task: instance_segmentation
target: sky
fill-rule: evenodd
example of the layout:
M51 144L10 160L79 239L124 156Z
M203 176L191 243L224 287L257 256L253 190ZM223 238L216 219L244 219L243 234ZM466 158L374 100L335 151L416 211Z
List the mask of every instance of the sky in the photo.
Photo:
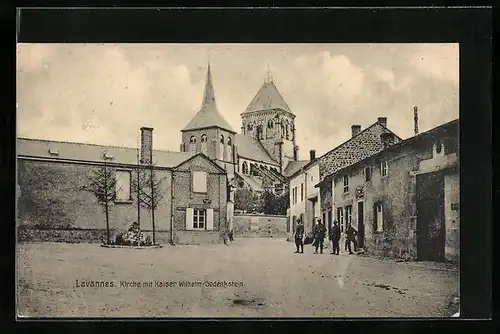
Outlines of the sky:
M179 151L182 129L200 109L208 61L210 62L216 99L219 110L235 131L240 132L242 113L263 84L269 67L275 84L296 117L295 121L300 159L308 159L310 149L315 149L318 157L351 137L351 125L359 124L364 129L374 123L378 117L387 117L388 127L403 139L414 136L413 107L419 106L419 131L423 132L459 117L459 44L17 44L17 137L134 147L138 145L141 126L153 127L153 145L155 149Z

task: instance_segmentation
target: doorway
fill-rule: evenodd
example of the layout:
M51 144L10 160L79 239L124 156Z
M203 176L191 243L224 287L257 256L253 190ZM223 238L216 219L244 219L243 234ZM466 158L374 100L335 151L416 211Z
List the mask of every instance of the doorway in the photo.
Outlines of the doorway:
M417 175L417 245L417 259L425 261L440 261L444 260L445 238L444 213L444 176L440 173L426 173L428 174Z
M364 229L364 202L360 201L362 202L358 202L358 248L364 248L364 240L365 236Z

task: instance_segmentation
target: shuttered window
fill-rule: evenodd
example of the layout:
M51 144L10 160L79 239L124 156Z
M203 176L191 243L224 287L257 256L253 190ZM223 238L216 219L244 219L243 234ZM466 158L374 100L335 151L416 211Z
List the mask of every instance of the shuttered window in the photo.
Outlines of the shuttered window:
M127 201L131 200L130 185L131 178L131 174L130 171L117 170L116 173L116 185L115 183L116 199L118 201Z
M207 191L207 173L202 171L193 171L192 174L192 188L193 192L198 193L206 193Z

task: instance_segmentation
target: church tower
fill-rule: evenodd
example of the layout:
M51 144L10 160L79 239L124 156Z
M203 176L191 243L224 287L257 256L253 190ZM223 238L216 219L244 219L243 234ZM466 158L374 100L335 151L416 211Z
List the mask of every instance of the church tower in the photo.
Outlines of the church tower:
M282 173L289 161L298 161L298 147L296 144L296 139L295 116L290 109L275 85L269 71L264 83L246 109L241 115L242 119L242 125L241 130L242 134L255 138L263 145L273 159L280 164Z
M181 130L182 136L182 142L180 148L182 152L201 152L214 161L227 171L229 179L234 175L237 153L235 143L235 132L219 112L217 107L212 79L211 68L209 63L208 65L204 95L201 108L191 121Z

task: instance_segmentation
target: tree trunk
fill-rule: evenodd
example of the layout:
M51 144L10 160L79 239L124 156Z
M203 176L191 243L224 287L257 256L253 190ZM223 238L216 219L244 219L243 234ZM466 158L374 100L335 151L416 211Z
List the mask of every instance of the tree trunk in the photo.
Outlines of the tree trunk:
M109 246L110 242L110 235L109 220L109 216L108 211L109 213L108 206L108 202L106 202L105 205L105 211L106 221L107 239L107 243Z
M107 243L109 246L110 242L110 235L109 222L108 195L109 197L108 190L107 170L106 161L106 157L104 157L104 175L105 203L104 202L105 208L106 227L107 233Z
M151 165L151 173L150 177L151 183L151 208L152 228L152 232L153 246L155 243L155 220L154 215L156 207L156 200L154 190L153 168Z
M138 166L137 171L137 222L140 228L140 191L140 170Z

